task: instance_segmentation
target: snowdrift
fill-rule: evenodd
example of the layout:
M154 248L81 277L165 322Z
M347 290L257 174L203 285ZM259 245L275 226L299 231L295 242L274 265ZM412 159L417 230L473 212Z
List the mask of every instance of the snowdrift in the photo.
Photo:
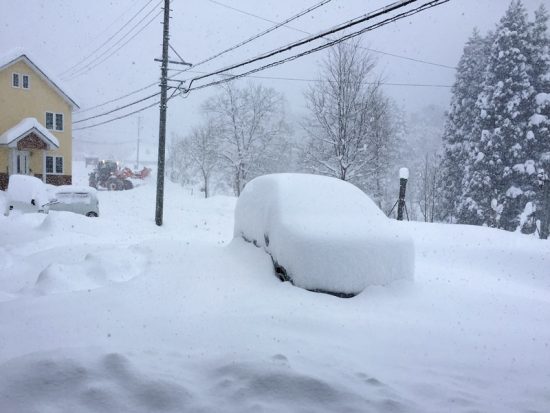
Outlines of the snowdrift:
M44 209L42 207L48 203L49 199L46 187L42 181L36 177L24 175L11 175L6 195L7 201L9 205L13 205L21 208L24 210L36 211Z
M274 174L259 177L248 183L238 200L235 212L234 237L241 237L266 251L270 255L279 271L283 272L283 277L298 286L309 290L348 295L358 294L370 285L385 285L399 279L414 279L414 249L412 240L396 221L389 220L369 197L353 185L334 178L303 174Z

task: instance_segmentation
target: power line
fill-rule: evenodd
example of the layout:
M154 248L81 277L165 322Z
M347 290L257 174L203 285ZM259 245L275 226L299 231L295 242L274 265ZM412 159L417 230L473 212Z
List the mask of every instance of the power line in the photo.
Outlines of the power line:
M194 81L225 73L229 71L273 56L293 49L311 42L325 37L325 36L339 32L367 21L399 9L417 1L417 0L400 0L389 5L343 23L321 33L304 38L281 47L262 54L256 57L240 63L234 64L202 76L197 77L191 80L190 86ZM326 44L336 44L332 40Z
M386 82L362 82L362 84L371 85L395 86L410 87L423 87L446 88L452 88L452 85L440 84L432 84L410 83ZM245 76L249 78L269 80L294 81L299 82L309 82L307 83L323 82L330 83L329 80L306 78L283 77L269 76ZM208 72L205 72L191 70L186 71L190 73L204 74Z
M419 63L440 67L453 70L456 70L456 67L444 64L429 61L425 60L387 52L375 49L364 47L362 48L372 52L396 58L412 61ZM258 15L253 13L248 12L223 3L219 1L215 0L207 0L212 3L237 12L266 22L273 23L277 23L277 22ZM289 29L308 35L312 35L312 33L283 23L283 26ZM333 39L327 38L326 41L330 41Z
M160 100L154 102L154 103L134 111L114 118L98 123L73 129L73 131L89 129L95 127L116 121L136 114L160 104ZM177 96L178 89L174 87L174 90L171 95L167 99L168 101Z
M107 60L125 46L153 22L162 12L162 10L156 14L144 25L119 47L117 48L111 53L101 60L100 59L108 53L121 42L129 35L148 17L155 11L160 2L159 2L140 20L127 32L106 50L96 57L93 61L89 63L85 66L75 71L67 77L71 79L79 76L88 72L101 64Z
M153 83L152 83L141 88L128 93L122 96L115 98L94 106L79 110L76 114L81 114L106 105L112 103L119 101L125 98L150 88L153 86L158 86L158 81Z
M109 42L118 34L129 24L150 4L153 0L150 0L136 13L118 30L100 45L89 54L75 64L59 74L60 78L61 77L70 72L75 68L92 56L104 46Z
M213 60L223 55L255 40L279 28L285 24L299 18L333 0L324 0L286 19L282 23L277 23L273 26L233 46L215 54L193 65L193 67L198 67L198 66ZM117 98L105 102L79 111L78 113L83 113L114 102L118 101L152 87L158 85L158 82L154 82L144 87ZM184 72L190 69L178 70L178 73L168 78L169 80L183 72Z
M99 141L85 140L73 137L73 141L74 143L93 144L100 144L104 145L115 144L119 145L122 144L127 144L127 145L131 144L135 144L136 142L135 140L127 141L115 141L117 142L111 141L112 142L104 141Z
M74 124L79 123L100 117L102 117L112 113L126 108L142 102L150 99L159 95L160 93L161 92L157 92L148 96L128 104L100 114L86 118L78 120L73 122Z
M192 91L201 89L221 84L265 70L297 59L304 56L327 48L388 24L440 5L448 2L451 0L432 0L416 8L406 11L364 28L346 35L330 42L288 57L236 75L226 75L225 78L202 85L191 87L194 80L202 79L216 74L220 74L219 71L191 79L191 82L188 88L177 94L187 94ZM132 115L157 105L159 101L152 104L121 116L95 124L75 129L73 130L81 130L91 128L115 121ZM410 0L408 1L403 1L398 4L394 3L386 7L376 15L386 14L411 3L418 0ZM256 58L249 61L233 66L240 67L261 59ZM179 88L173 87L174 91L168 99L172 99ZM376 17L370 13L368 20ZM135 102L124 107L128 107L140 102ZM442 85L440 87L447 87Z
M290 17L279 23L273 22L275 25L241 42L218 53L197 63L192 66L194 67L199 66L225 54L251 42L283 26L288 23L297 19L321 7L332 0L324 0Z
M232 70L242 66L250 64L290 50L294 48L316 40L328 34L332 34L388 13L410 4L418 0L403 0L375 10L360 17L353 19L314 36L310 36L279 48L263 54L247 61L224 68L192 79L189 86L190 88L194 81L206 78ZM128 104L116 109L78 121L79 122L92 119L103 116L136 104L151 97L158 95L158 93L145 98ZM174 80L175 75L169 79ZM305 11L300 13L305 14Z
M448 2L451 0L432 0L414 9L409 10L357 31L344 36L331 42L316 47L286 58L265 65L237 75L226 75L225 78L195 87L191 87L193 81L207 77L206 74L197 78L192 79L185 93L196 90L225 83L273 67L280 65L304 56L324 49L358 36L403 18L408 17L423 11L440 5ZM417 0L405 2L401 6L393 4L380 13L384 14ZM245 64L234 65L239 68ZM218 70L212 74L220 74Z
M151 108L159 104L160 102L161 101L157 101L152 104L124 115L119 116L102 122L87 126L76 128L73 129L73 131L83 130L95 127L109 123L118 120L125 118L143 111L147 109Z

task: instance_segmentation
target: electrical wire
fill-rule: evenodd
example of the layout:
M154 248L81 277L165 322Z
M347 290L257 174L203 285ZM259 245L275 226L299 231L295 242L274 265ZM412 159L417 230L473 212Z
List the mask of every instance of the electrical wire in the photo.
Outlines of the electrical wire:
M228 66L205 75L200 76L193 79L190 81L192 82L213 76L221 74L258 61L264 60L278 54L285 52L314 41L323 38L328 35L342 31L359 24L399 9L417 1L418 0L401 0L362 16L348 21L318 34L306 37L281 47L262 54L246 61ZM326 44L334 44L334 42L329 42Z
M415 58L370 48L362 47L363 49L379 54L385 55L396 58L412 61L419 63L440 67L453 70L456 70L456 67L448 65ZM207 0L210 2L217 5L237 12L266 22L273 23L277 23L276 21L239 9L216 0ZM310 35L313 33L285 24L283 26L291 30L305 34ZM324 40L332 41L332 39L328 38Z
M152 104L134 111L114 118L98 123L92 125L80 127L78 128L74 128L73 131L83 130L95 127L109 123L118 120L125 118L143 111L147 109L151 108L159 104L160 102L161 101L156 101L156 102Z
M156 81L141 88L128 93L124 95L107 101L100 104L83 109L82 109L75 113L76 115L80 115L81 114L106 105L112 103L119 101L125 98L133 95L142 91L150 88L154 86L158 86L159 85L158 81Z
M136 13L118 30L100 45L89 54L75 64L59 74L60 77L64 77L65 74L72 72L74 68L78 66L82 63L87 60L108 43L136 18L153 0L150 0Z
M225 83L266 69L280 65L299 58L335 45L373 30L406 17L408 17L433 7L449 2L451 0L432 0L414 9L411 9L364 28L355 32L353 32L333 41L316 47L278 61L272 62L268 64L237 75L228 75L227 73L225 78L199 86L192 87L193 81L205 78L217 74L223 74L223 71L212 72L212 74L200 76L191 80L190 84L186 91L187 92ZM233 65L238 68L245 64ZM413 0L405 3L407 4L417 0ZM388 11L382 11L383 14L390 12ZM255 58L254 61L262 59Z
M333 0L324 0L290 17L279 23L273 22L276 24L267 29L239 43L220 52L193 65L193 67L197 67L212 60L221 56L227 53L243 46L283 26L288 23L297 19L323 6Z
M279 28L287 23L297 19L333 0L324 0L286 19L282 23L277 23L273 26L237 44L213 55L193 65L194 68L213 60L227 53L243 46ZM83 113L114 102L118 101L152 87L158 85L158 82L154 82L144 87L117 98L105 102L86 109L79 110L78 113ZM178 69L178 73L168 78L168 80L188 70L187 68L182 70Z
M80 139L76 137L73 137L73 143L92 144L110 145L114 144L118 145L129 144L135 144L136 142L135 140L123 141L110 142L106 141L98 141L86 140Z
M158 92L128 104L120 107L118 107L107 112L101 113L101 114L78 120L74 121L73 124L81 123L82 122L100 117L102 117L112 113L126 108L142 102L150 99L159 95L160 95L160 92Z
M382 82L381 82L361 82L362 84L369 85L397 86L410 87L423 87L446 88L452 88L452 85L440 84L431 84L409 83ZM319 83L329 83L332 81L320 79L304 78L285 77L265 76L255 76L249 75L248 78L268 80L294 81L298 82ZM203 74L208 73L199 71L189 70L188 73L194 73Z
M91 62L85 66L75 71L70 75L65 77L65 79L73 79L87 73L107 60L125 46L153 22L162 12L162 10L159 11L125 42L119 47L102 59L101 58L111 51L114 48L136 29L143 21L153 13L162 2L160 1L140 20L127 32L106 50L99 55Z
M192 79L189 85L190 88L194 81L206 78L232 70L239 67L253 63L290 50L297 47L321 38L327 34L332 34L346 29L353 26L391 12L414 2L418 0L402 0L392 3L385 7L379 8L372 12L334 27L317 35L311 36L305 38L263 54L247 61L218 70ZM142 99L104 113L86 118L85 120L95 119L136 104L144 100ZM173 77L167 80L174 80ZM77 122L82 122L82 119Z
M151 108L160 104L160 100L149 105L131 112L96 124L85 126L73 129L73 131L84 130L113 122L117 120L123 119ZM167 102L179 95L175 95L179 89L175 88L171 95L167 98Z
M381 27L388 24L443 4L451 0L432 0L414 9L411 9L359 30L346 35L340 38L297 54L236 75L231 75L226 73L224 78L205 84L193 87L192 84L194 80L202 79L217 74L224 74L218 71L192 79L187 89L182 90L178 87L172 87L174 90L172 94L168 99L169 100L176 96L187 95L192 91L222 84L243 77L292 61L309 54L322 50ZM160 101L153 103L153 104L121 116L95 124L75 129L73 130L82 130L98 126L118 120L132 115L157 105ZM388 13L417 0L401 1L399 4L395 3L384 8L383 11L375 14L379 15ZM239 67L252 63L254 62L248 61L234 66ZM370 13L368 20L375 17ZM256 61L261 59L256 58L251 60ZM124 106L127 107L133 105L131 104ZM92 118L98 117L103 115L98 115ZM285 47L277 50L286 49ZM352 25L358 24L354 22ZM139 103L135 101L133 104Z

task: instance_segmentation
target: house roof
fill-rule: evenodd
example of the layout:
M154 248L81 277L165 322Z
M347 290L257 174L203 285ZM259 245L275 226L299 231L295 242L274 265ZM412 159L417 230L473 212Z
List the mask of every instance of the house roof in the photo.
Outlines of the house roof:
M20 48L16 48L0 56L0 71L7 67L12 65L20 61L23 61L42 77L42 79L48 83L71 107L79 109L78 105L65 91L67 87L61 87L61 82L51 76L46 74L36 63L36 59L33 57L32 61L27 52Z
M12 146L17 143L18 140L23 138L33 131L35 133L51 147L59 148L59 142L55 136L51 133L34 118L25 118L16 125L0 135L0 145L5 145Z

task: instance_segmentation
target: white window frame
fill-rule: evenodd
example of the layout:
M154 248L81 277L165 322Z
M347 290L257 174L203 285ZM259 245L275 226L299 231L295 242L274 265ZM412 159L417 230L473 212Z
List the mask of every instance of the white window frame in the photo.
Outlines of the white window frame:
M29 90L30 88L30 75L26 74L21 74L21 88L24 90ZM27 79L27 87L24 87L24 80L25 76Z
M45 114L44 120L45 120L44 126L49 130L55 130L55 113L50 111L46 111ZM52 114L52 128L48 128L48 124L47 119L48 114Z
M54 129L52 130L59 132L63 132L64 130L64 114L62 113L55 113L54 116ZM60 116L61 116L61 129L57 129L57 117Z
M11 84L12 88L21 88L22 78L20 73L14 72L13 71L11 78ZM14 77L17 76L18 80L18 84L16 87L14 84Z
M44 123L45 127L49 130L57 132L64 132L64 126L65 120L64 113L48 111L46 111L44 117L45 122ZM48 114L52 114L53 119L52 120L52 128L48 128L47 121L47 116ZM61 116L61 129L57 129L56 117Z
M44 160L44 177L47 173L47 175L63 175L64 173L64 158L63 156L55 155L45 155ZM48 172L47 169L47 158L52 158L52 172ZM57 161L60 157L62 165L62 171L57 173L56 169Z

